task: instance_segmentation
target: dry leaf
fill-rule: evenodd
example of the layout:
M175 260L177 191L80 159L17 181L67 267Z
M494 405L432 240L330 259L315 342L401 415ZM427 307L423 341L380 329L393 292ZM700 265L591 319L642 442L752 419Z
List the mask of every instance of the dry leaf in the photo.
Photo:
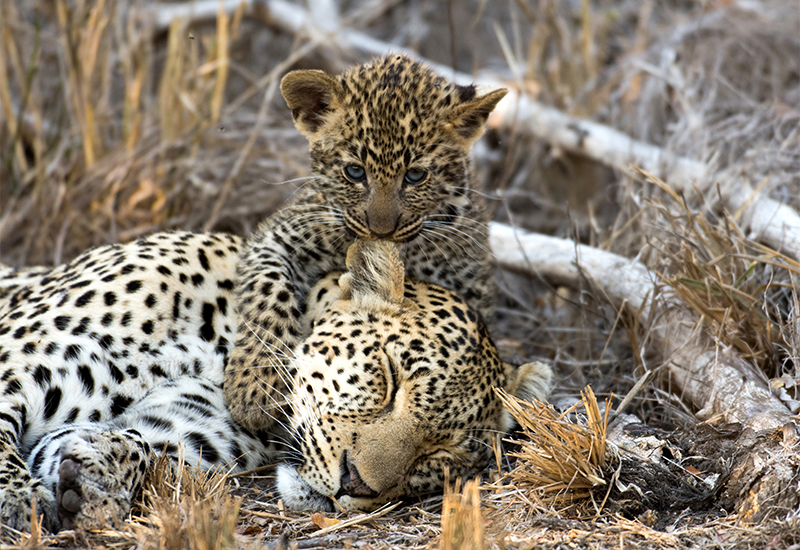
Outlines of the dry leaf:
M262 528L256 525L251 525L247 527L242 531L243 536L244 535L256 535L261 533L262 532Z
M335 525L341 523L341 520L333 518L326 518L322 513L318 512L311 515L311 520L315 525L321 529L324 529Z
M686 471L690 473L691 474L698 476L702 474L703 472L696 468L690 465L688 465L684 467Z

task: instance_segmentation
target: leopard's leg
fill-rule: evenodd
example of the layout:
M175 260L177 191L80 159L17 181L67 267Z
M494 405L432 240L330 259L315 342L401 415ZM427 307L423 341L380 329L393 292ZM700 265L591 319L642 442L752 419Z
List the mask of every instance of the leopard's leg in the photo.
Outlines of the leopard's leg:
M203 468L220 467L226 470L243 471L267 464L275 460L278 448L274 442L260 440L234 422L226 406L222 388L200 377L187 375L170 380L154 389L138 404L113 422L141 433L156 452L165 452L175 458L182 452L186 464Z
M247 242L240 256L237 274L237 301L240 320L234 349L226 366L224 389L229 409L234 419L249 430L276 432L286 420L285 409L290 383L294 373L286 369L286 363L302 337L301 317L308 290L326 273L344 268L346 249L353 240L346 232L336 212L320 205L295 205L278 212L261 226Z
M236 424L226 409L222 389L202 378L187 375L166 382L154 388L141 400L109 424L71 424L54 431L41 438L31 452L29 459L31 470L56 497L59 516L63 529L89 529L120 525L130 511L133 500L140 491L146 470L157 452L165 451L175 459L182 451L186 464L208 468L214 466L244 470L265 464L274 457L274 450Z
M35 499L37 514L43 516L43 527L54 533L59 527L54 491L34 476L24 460L19 444L26 421L26 411L23 407L9 403L0 403L0 525L5 533L7 529L22 531L29 530L33 500Z
M108 426L100 424L75 424L65 426L48 434L40 440L32 450L28 460L32 471L56 495L57 514L63 529L92 529L107 526L119 526L129 513L133 500L140 490L146 470L153 457L152 448L138 431L131 429L112 431Z

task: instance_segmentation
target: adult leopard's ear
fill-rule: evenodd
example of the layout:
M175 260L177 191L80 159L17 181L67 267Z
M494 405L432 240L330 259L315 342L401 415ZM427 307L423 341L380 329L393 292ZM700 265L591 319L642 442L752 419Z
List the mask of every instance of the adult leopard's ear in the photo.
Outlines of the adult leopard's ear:
M500 101L509 91L504 88L494 88L486 91L486 88L471 86L458 86L457 90L464 102L454 108L449 117L449 125L456 134L470 144L482 135L488 117Z
M297 129L307 137L311 138L324 122L325 116L337 106L343 93L341 86L335 79L324 72L319 70L300 70L291 72L284 76L281 82L281 92L287 104L292 111L294 123Z
M404 290L405 268L396 243L382 240L362 240L358 239L348 248L346 259L347 272L339 280L339 285L342 291L340 298L344 300L353 300L362 304L361 308L385 302L399 307L404 301Z
M503 366L506 374L506 382L503 389L509 394L525 401L535 400L544 400L550 392L552 377L552 370L550 366L541 362L532 362L517 366L504 362ZM501 430L508 432L516 422L508 411L504 409Z

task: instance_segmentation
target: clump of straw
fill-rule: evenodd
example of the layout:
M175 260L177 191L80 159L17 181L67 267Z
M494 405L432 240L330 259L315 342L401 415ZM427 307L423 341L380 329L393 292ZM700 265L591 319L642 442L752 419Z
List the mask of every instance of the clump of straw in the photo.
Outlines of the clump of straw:
M520 446L520 450L508 454L518 459L517 465L507 476L513 485L524 491L535 493L542 501L558 504L587 497L595 487L607 484L606 474L608 462L607 443L607 429L610 411L610 398L606 403L604 414L600 412L599 405L591 388L587 386L581 394L581 401L559 414L551 405L536 401L523 401L500 390L496 390L506 407L521 426L523 437L513 442ZM585 411L585 416L578 415L575 422L567 417L581 406Z
M725 215L715 219L691 208L685 199L656 178L647 176L672 197L672 203L653 203L666 223L665 237L659 240L658 245L668 265L668 273L660 276L671 288L673 293L705 322L711 335L738 351L742 357L753 360L764 366L776 356L777 351L774 346L781 331L781 288L792 289L791 278L800 272L800 264L744 236L733 217Z
M139 547L170 550L220 550L237 547L234 537L242 499L230 496L227 473L217 467L206 472L197 467L188 467L181 458L177 463L166 456L161 456L151 465L145 485L141 507L144 516L130 526L137 535Z

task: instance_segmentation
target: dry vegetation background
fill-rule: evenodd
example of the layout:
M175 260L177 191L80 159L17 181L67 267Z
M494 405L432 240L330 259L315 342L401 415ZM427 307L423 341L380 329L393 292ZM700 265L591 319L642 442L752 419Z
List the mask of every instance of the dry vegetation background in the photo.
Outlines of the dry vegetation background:
M309 172L305 147L276 88L280 77L291 68L322 68L333 73L371 57L347 38L364 35L481 79L497 80L535 100L702 163L794 209L800 208L800 7L796 1L531 0L310 0L290 5L305 10L307 24L292 26L275 10L282 1L254 1L202 13L200 1L171 23L165 14L184 3L112 0L5 0L0 3L0 261L10 265L47 265L67 261L91 246L129 240L155 231L176 228L247 233L302 185ZM671 457L683 474L662 498L626 493L618 480L625 462L604 459L609 411L587 391L580 407L563 416L587 384L615 409L630 392L625 409L669 441L678 455L711 433L724 440L730 461L734 428L713 423L682 397L663 367L669 360L650 346L650 322L629 309L612 307L598 282L587 279L577 288L560 287L544 280L501 272L499 345L508 358L549 360L559 372L551 408L509 402L526 430L481 486L471 482L444 495L373 513L322 517L285 511L273 495L268 471L255 476L202 475L164 462L153 469L153 481L132 524L102 533L24 536L20 543L30 548L50 545L167 548L289 547L544 548L799 548L800 514L796 509L761 515L757 524L721 505L713 481L726 475L725 453ZM570 239L641 261L660 276L659 295L679 298L711 345L731 349L756 369L793 415L800 409L800 322L796 286L800 270L795 253L765 247L743 217L749 194L732 210L719 182L675 192L659 179L631 168L578 155L508 120L491 128L475 150L480 190L490 198L496 219L525 229ZM526 439L553 440L553 446L531 446ZM539 490L544 478L552 481L549 491Z

